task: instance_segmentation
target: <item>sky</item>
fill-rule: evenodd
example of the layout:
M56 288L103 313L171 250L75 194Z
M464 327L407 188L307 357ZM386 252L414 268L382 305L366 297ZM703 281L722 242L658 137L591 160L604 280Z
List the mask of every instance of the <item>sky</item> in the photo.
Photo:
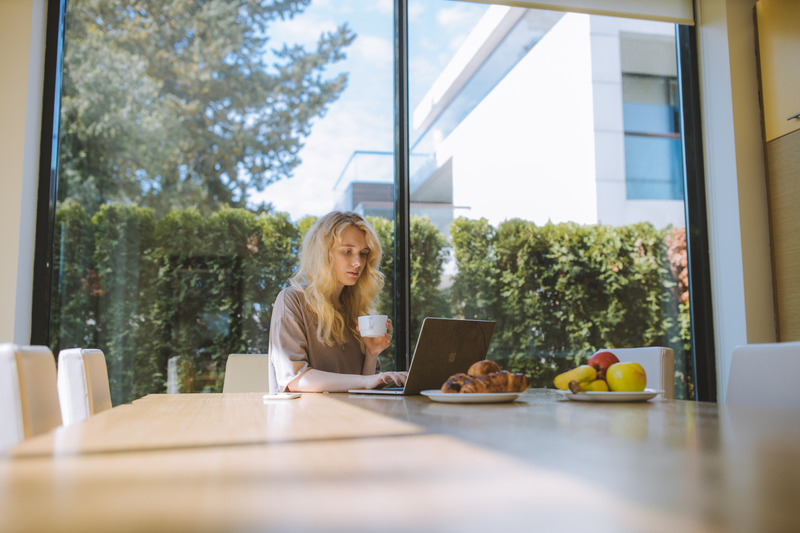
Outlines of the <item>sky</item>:
M301 165L295 169L293 177L268 186L263 192L252 194L251 203L271 202L276 210L288 212L294 221L308 214L320 215L332 210L342 190L333 191L333 185L340 176L353 152L357 150L391 152L394 144L393 103L393 0L313 0L307 10L290 21L280 22L270 28L271 45L278 49L283 42L301 44L312 48L320 34L346 22L357 37L347 52L347 59L328 69L332 76L344 71L350 73L348 86L338 100L332 104L325 116L314 123L311 134L300 153ZM484 5L446 0L409 0L409 87L411 112L488 7Z

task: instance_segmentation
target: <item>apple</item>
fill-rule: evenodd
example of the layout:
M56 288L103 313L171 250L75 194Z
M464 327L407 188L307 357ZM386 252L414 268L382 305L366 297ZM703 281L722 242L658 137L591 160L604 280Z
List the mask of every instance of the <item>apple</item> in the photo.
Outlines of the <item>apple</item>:
M644 390L646 385L646 375L645 371L641 365L635 362L622 362L613 364L607 369L606 376L606 380L611 391L618 392L640 392Z
M607 370L612 364L619 363L619 359L611 352L607 351L598 351L590 358L587 364L595 368L597 372L597 379L606 379Z

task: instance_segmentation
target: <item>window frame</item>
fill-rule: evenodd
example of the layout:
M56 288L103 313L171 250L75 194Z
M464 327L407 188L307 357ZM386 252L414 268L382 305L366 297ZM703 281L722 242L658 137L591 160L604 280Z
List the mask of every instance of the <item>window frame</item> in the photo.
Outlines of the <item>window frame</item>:
M63 56L66 25L66 0L48 0L46 26L41 135L39 158L38 193L36 208L36 221L34 251L30 341L34 345L48 345L51 302L51 289L58 181L58 135L60 120L60 102Z
M701 118L697 37L696 26L677 25L676 29L678 78L679 87L681 127L683 141L682 145L684 160L684 198L686 213L686 231L692 349L692 377L695 388L693 397L697 401L717 402L716 355L713 317L711 271L709 254L710 250Z
M710 270L707 208L703 157L696 26L676 25L678 73L680 92L681 128L683 134L684 180L691 315L694 396L696 400L717 401L717 387ZM61 74L66 22L67 0L47 0L42 118L34 254L31 323L31 344L49 345L49 333L56 203L58 184L58 137L60 113ZM395 315L396 369L408 368L410 340L410 273L409 240L410 214L409 173L408 33L408 0L394 0L394 58L395 80L394 88L395 206Z

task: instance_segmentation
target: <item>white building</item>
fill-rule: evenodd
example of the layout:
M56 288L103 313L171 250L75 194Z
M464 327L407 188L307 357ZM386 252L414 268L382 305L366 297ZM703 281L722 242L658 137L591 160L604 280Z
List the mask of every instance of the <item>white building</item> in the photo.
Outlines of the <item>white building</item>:
M648 220L657 227L684 226L683 187L678 119L674 25L663 23L496 6L491 6L413 112L411 197L412 213L430 216L444 233L453 217L485 218L496 226L505 219L520 218L540 224L551 222L602 223L616 226ZM339 205L371 212L350 190ZM364 173L353 181L371 182Z

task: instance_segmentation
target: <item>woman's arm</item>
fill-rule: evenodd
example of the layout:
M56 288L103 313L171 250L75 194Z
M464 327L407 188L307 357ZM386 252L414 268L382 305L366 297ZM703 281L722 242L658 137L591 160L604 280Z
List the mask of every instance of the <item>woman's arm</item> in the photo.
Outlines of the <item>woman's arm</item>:
M287 389L292 392L345 392L350 389L372 389L384 384L395 384L401 386L405 384L407 372L383 372L376 374L363 375L351 374L341 374L313 369L309 369L288 384Z

